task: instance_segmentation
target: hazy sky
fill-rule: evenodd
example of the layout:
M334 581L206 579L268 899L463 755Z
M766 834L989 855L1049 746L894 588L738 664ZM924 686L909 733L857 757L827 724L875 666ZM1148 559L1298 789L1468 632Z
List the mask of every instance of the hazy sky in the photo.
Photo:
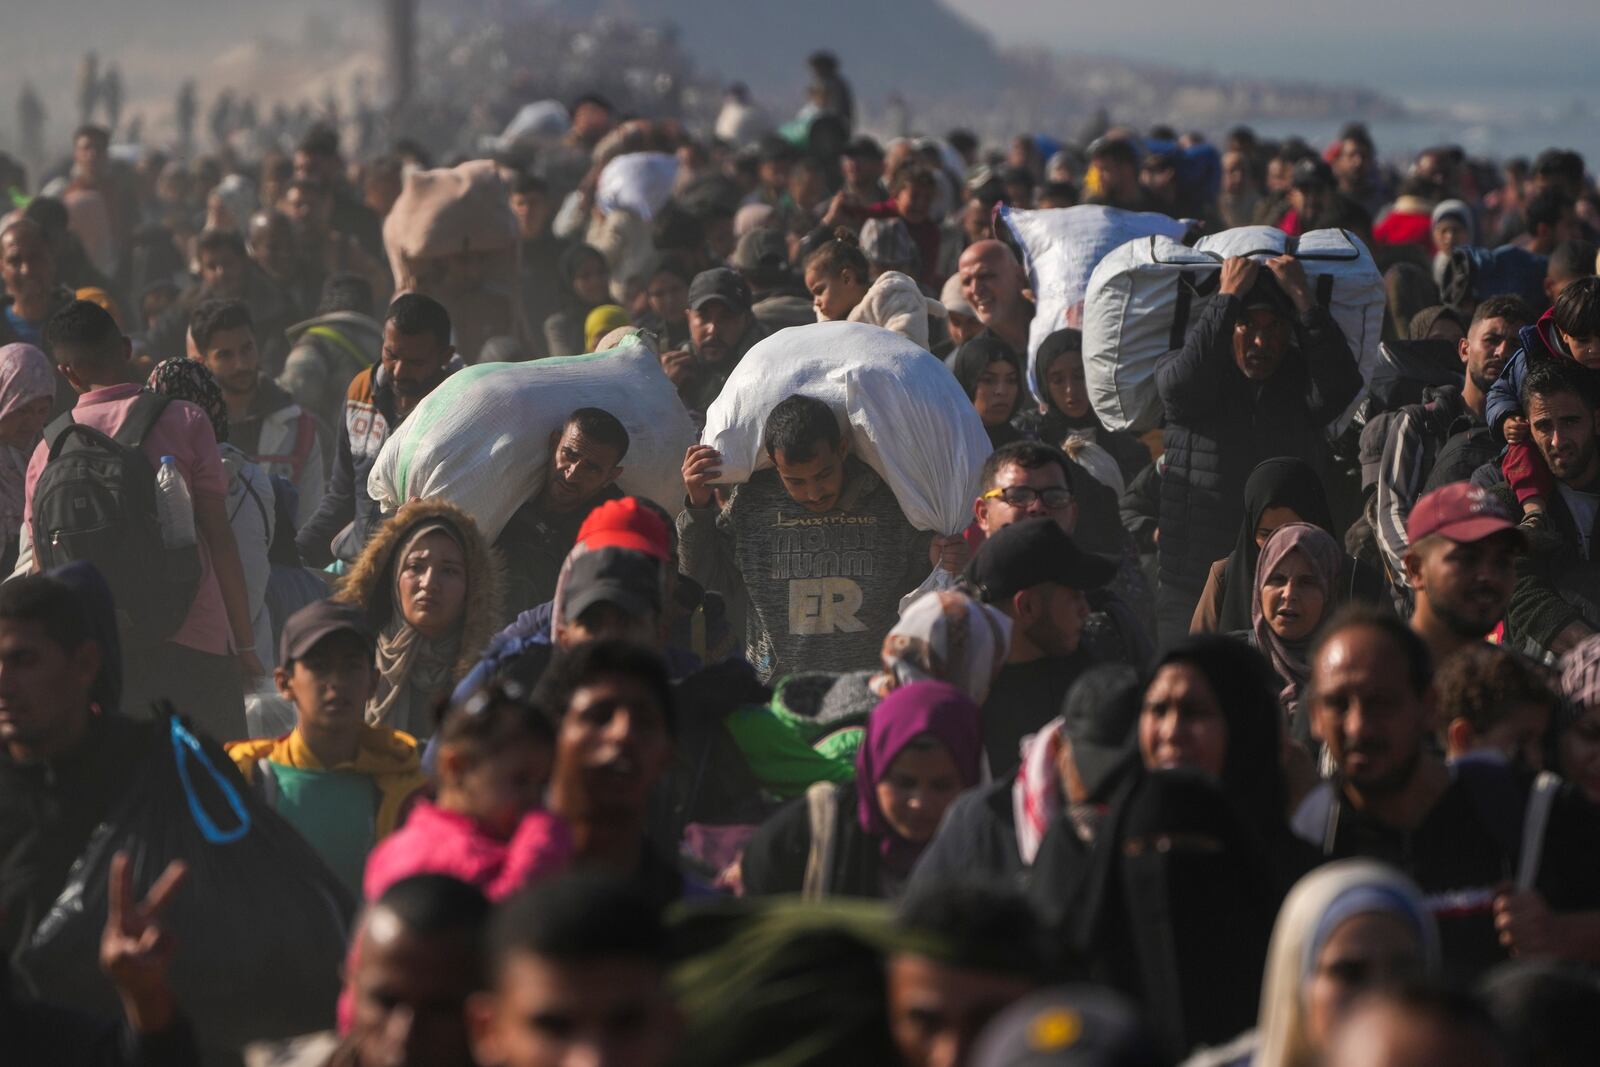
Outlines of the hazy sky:
M1105 51L1237 74L1256 72L1266 76L1355 83L1431 101L1470 95L1480 102L1500 93L1519 94L1519 105L1534 93L1561 94L1562 99L1585 97L1600 107L1600 65L1595 44L1600 38L1600 1L1580 0L1226 0L1192 3L1180 0L942 0L1005 44L1032 44L1079 51Z
M1415 104L1466 104L1505 111L1559 112L1578 99L1600 115L1600 0L1023 0L941 0L1003 44L1044 46L1066 51L1107 53L1230 74L1366 85ZM295 40L311 11L340 12L354 25L377 16L378 0L0 0L6 11L0 53L0 131L12 124L11 103L23 78L31 78L56 99L52 110L65 122L75 56L86 46L120 61L132 94L169 100L176 73L206 70L218 53L218 43L248 39L264 31ZM679 0L690 34L696 0ZM807 0L749 0L753 19L764 5Z

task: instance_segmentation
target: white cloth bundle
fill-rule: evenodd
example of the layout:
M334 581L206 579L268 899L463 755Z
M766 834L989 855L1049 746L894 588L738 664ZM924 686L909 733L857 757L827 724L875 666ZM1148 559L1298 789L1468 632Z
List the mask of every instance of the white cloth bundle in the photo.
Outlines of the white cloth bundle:
M468 511L488 539L495 540L514 511L542 489L549 461L550 437L578 407L597 407L615 416L629 432L630 445L618 483L623 492L648 498L674 514L682 507L681 459L695 436L694 425L651 348L634 335L612 350L586 355L518 363L484 364L459 371L430 393L387 439L368 479L369 495L389 512L411 499L439 496Z

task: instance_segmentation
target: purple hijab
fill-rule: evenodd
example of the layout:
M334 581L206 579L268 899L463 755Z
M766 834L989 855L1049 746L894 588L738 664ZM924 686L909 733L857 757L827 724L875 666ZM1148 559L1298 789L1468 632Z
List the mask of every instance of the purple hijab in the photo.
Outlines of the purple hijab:
M924 681L893 689L871 712L863 742L857 753L857 776L858 821L865 833L878 839L885 867L896 874L906 874L925 846L907 841L890 827L877 803L876 788L902 750L913 740L925 734L937 739L949 752L966 789L979 784L982 738L979 708L964 692L943 681Z
M1344 555L1337 542L1321 527L1297 521L1278 528L1262 547L1258 558L1254 597L1252 601L1252 627L1258 650L1268 658L1284 686L1279 695L1280 704L1290 718L1296 714L1300 693L1310 674L1309 651L1316 632L1302 641L1290 642L1281 639L1271 628L1261 606L1262 591L1268 578L1283 559L1292 552L1299 551L1306 559L1322 583L1325 595L1322 622L1333 614Z

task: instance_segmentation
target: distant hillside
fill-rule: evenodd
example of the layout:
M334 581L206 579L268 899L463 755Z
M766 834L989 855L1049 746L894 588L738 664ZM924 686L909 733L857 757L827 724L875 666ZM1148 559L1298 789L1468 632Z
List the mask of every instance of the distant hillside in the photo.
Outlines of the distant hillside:
M935 0L686 0L553 0L552 8L575 17L591 17L598 12L654 23L671 23L686 31L680 39L702 69L749 83L759 94L794 90L808 79L803 58L816 48L834 50L858 94L871 98L891 92L907 94L956 92L993 84L1005 67L991 40L983 31Z

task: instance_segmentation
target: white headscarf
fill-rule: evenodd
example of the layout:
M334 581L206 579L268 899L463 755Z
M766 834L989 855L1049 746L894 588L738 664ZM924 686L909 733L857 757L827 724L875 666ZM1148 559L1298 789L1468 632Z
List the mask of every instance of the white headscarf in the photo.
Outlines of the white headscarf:
M1357 915L1376 913L1392 914L1410 924L1416 933L1424 969L1430 977L1439 971L1439 948L1436 924L1415 884L1397 870L1372 860L1356 859L1330 863L1303 877L1292 889L1279 912L1270 943L1262 989L1258 1026L1260 1045L1253 1067L1309 1067L1316 1062L1306 1031L1306 994L1322 947L1344 921Z

